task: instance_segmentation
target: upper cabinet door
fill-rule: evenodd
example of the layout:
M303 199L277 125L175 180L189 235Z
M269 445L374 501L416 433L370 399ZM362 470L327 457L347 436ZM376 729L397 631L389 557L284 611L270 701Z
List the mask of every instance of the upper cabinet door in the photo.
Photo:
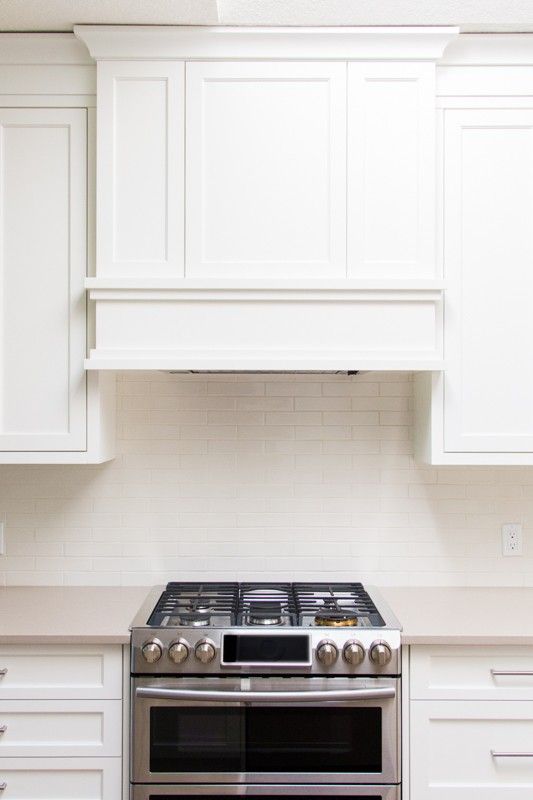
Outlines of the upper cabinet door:
M435 259L435 69L433 62L360 62L348 64L348 274L351 278L430 278L436 276Z
M154 62L105 61L98 63L97 175L97 272L100 277L183 277L184 245L183 221L184 163L184 64L179 62Z
M199 62L186 65L186 277L251 278L346 277L346 63L308 62Z
M2 310L0 320L0 451L84 450L86 446L86 387L83 363L85 352L85 306L84 279L86 271L86 184L87 164L86 141L86 111L79 109L0 109L0 255Z
M533 452L533 110L497 110L450 110L445 112L444 167L445 204L445 274L448 284L445 303L445 345L446 367L444 387L444 442L446 451L495 452Z

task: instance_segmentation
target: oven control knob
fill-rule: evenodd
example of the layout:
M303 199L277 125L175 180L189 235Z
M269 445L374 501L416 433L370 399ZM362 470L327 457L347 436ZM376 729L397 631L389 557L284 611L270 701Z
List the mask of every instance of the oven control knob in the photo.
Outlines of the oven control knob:
M161 657L163 652L161 643L155 640L144 643L142 650L142 654L145 660L149 663L154 663L158 661Z
M332 666L336 661L338 657L338 650L334 642L327 640L323 640L317 645L316 656L320 663L325 666Z
M215 646L212 641L207 639L203 639L198 642L196 646L194 651L196 659L200 661L201 663L206 664L210 663L214 659L216 652Z
M392 652L390 647L385 641L378 640L371 645L370 650L370 658L373 663L381 667L385 666L392 660Z
M351 666L357 666L361 664L365 657L365 650L362 644L357 641L353 640L346 643L343 650L343 659Z
M178 639L170 644L168 651L169 658L176 664L181 664L188 658L190 651L188 643L183 639Z

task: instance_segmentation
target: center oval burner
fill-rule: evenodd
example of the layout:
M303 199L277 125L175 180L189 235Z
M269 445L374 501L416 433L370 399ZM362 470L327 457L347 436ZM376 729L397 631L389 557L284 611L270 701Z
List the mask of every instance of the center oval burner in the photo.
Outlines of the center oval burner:
M283 624L283 610L280 603L254 603L250 605L248 617L248 624L258 626L274 626Z

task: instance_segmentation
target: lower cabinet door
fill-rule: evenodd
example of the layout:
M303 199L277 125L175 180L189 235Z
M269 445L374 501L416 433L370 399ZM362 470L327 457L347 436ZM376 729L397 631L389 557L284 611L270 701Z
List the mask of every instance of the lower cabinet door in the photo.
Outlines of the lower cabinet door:
M38 700L21 701L3 701L0 705L0 764L3 757L92 757L111 756L120 757L122 744L122 700Z
M1 792L2 800L120 800L122 795L122 787L121 758L101 758L75 759L71 758L43 759L7 758L0 760L0 784L3 788Z
M411 713L410 741L411 769L411 800L530 800L533 796L533 702L509 701L412 701L410 705Z

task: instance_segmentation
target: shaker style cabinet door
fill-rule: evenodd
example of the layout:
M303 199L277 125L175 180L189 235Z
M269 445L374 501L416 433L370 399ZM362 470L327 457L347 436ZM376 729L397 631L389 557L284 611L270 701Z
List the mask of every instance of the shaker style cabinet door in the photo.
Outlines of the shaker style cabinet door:
M186 64L186 277L287 279L304 277L327 278L346 276L346 65L341 63L225 62L199 62Z
M83 362L86 348L84 278L86 271L86 219L87 127L85 110L60 108L0 109L0 289L2 301L0 317L0 451L83 451L86 447L86 381Z
M447 286L445 306L444 450L448 452L533 452L533 110L450 110L445 112L444 151L444 257Z

